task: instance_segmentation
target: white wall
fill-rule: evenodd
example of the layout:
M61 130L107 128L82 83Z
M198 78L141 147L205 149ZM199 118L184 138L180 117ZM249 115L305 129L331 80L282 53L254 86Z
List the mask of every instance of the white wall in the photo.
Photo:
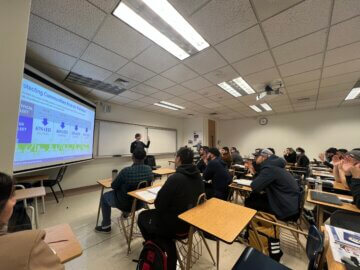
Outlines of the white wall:
M192 146L192 144L189 144L188 141L189 139L193 140L193 134L194 132L198 132L202 135L200 138L202 142L203 146L204 144L204 119L203 117L200 117L196 118L184 119L184 126L183 141L182 145L185 145Z
M277 154L281 155L286 147L293 147L294 149L299 146L304 148L309 158L317 158L318 154L323 151L332 146L339 148L351 149L356 147L360 147L360 106L354 107L335 108L324 110L303 112L281 115L267 117L269 121L266 126L260 126L257 119L248 119L230 120L218 122L219 137L222 146L236 146L244 156L253 152L255 148L273 147Z

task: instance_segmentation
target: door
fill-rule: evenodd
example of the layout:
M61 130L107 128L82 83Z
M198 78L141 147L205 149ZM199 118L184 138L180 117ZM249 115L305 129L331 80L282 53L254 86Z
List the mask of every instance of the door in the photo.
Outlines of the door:
M215 133L216 128L216 124L214 120L208 120L208 135L209 143L209 147L216 147L216 131Z

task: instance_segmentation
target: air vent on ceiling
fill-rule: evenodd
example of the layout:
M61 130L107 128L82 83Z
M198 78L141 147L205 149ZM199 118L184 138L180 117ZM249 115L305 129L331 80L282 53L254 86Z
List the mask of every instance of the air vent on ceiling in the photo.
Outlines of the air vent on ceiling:
M297 103L302 103L309 102L310 101L310 97L303 97L305 98L301 98L297 99Z
M76 84L84 86L102 91L108 93L112 94L117 95L125 91L127 89L125 89L129 82L121 79L118 79L114 82L118 85L114 85L107 83L106 83L87 77L81 75L73 72L70 72L66 78L65 81Z
M212 113L209 114L211 115L217 115L219 113L214 112Z
M194 116L194 114L186 114L189 116Z

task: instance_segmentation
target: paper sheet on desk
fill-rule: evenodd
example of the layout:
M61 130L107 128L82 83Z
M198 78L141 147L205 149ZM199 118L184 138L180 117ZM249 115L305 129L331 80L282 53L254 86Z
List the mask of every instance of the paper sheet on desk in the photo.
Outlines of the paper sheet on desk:
M147 201L154 200L156 198L157 194L161 188L161 186L156 187L152 188L151 188L144 191L139 191L135 193L142 198Z
M345 257L349 258L352 256L359 258L360 256L360 233L358 233L340 228L327 225L325 225L327 231L329 235L329 241L331 249L333 256L336 261L341 263L341 258Z
M234 182L240 185L249 186L251 185L252 181L253 180L241 179L237 179L235 180L234 181Z

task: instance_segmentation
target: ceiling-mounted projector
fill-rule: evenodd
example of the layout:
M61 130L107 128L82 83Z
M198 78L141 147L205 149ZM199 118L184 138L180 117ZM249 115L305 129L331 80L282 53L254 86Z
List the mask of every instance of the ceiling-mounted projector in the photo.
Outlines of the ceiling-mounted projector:
M275 98L276 96L283 95L283 94L280 90L280 89L282 86L282 82L277 82L276 85L266 85L264 91L260 92L256 97L256 100L261 100L259 99L265 100L269 100Z

